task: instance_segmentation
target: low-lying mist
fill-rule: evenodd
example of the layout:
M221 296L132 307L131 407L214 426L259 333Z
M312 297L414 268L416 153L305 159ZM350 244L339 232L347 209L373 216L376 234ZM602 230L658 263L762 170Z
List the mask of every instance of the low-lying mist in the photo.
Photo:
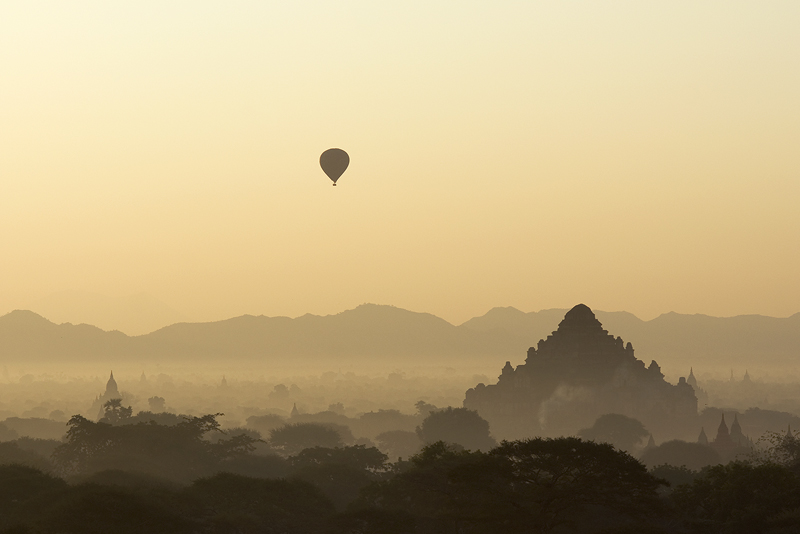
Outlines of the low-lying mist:
M70 366L68 371L56 371L53 366L24 368L24 374L5 369L0 380L0 420L10 417L41 418L65 421L72 415L79 414L91 419L97 419L96 399L105 392L107 381L112 370L124 403L135 411L154 411L148 400L155 397L164 398L163 411L191 415L225 413L219 420L223 427L243 426L247 418L254 415L274 414L288 417L295 405L302 414L327 411L333 406L337 413L353 417L366 412L381 410L397 410L409 414L415 412L415 403L421 400L439 406L460 406L467 388L491 379L480 369L459 370L449 367L437 367L364 371L352 366L302 373L302 368L268 369L231 366L165 367L137 371L130 368L103 369L102 374L93 366Z
M188 367L163 365L142 367L131 365L102 369L95 363L66 365L59 369L52 365L3 368L0 377L0 421L9 418L39 418L61 423L60 427L49 425L48 430L34 436L58 439L66 421L74 414L97 420L99 411L98 398L103 395L112 370L124 405L131 407L134 414L143 411L157 412L162 411L190 416L220 413L219 422L223 428L246 427L248 418L270 414L289 419L294 407L303 415L331 412L350 418L357 418L365 413L391 409L410 415L417 413L416 405L420 401L439 407L462 407L466 390L480 383L495 383L502 362L496 361L491 365L461 369L442 366L400 368L378 367L364 369L352 364L339 368L315 369L287 364L282 368L250 366L236 363ZM753 408L800 414L800 380L790 375L778 377L748 371L747 377L731 376L728 370L714 369L695 373L698 380L698 412L711 408L742 412ZM679 378L668 373L666 378L674 383Z

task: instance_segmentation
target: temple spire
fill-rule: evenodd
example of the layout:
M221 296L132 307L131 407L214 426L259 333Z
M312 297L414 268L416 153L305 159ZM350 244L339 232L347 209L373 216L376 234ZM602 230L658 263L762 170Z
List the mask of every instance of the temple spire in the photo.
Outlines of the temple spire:
M729 430L725 421L724 414L722 412L721 418L721 422L718 428L718 432L715 441L722 439L726 439L729 438Z
M693 373L693 369L694 368L690 367L690 372L687 378L687 383L693 387L695 389L697 389L697 383L696 378Z
M116 382L113 375L113 369L110 374L110 377L107 383L105 395L107 399L115 398L119 398L120 396L117 383Z
M742 431L741 427L738 421L738 414L734 413L734 420L731 426L730 435L731 439L738 445L742 446L746 446L748 440L744 435Z

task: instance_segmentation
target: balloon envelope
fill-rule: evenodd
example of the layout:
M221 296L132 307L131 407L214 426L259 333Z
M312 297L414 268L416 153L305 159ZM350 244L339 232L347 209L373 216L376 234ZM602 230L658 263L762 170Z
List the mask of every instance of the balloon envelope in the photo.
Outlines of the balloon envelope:
M327 176L333 181L335 185L340 176L344 173L348 166L350 161L349 156L345 151L337 148L332 148L323 152L320 157L320 166Z

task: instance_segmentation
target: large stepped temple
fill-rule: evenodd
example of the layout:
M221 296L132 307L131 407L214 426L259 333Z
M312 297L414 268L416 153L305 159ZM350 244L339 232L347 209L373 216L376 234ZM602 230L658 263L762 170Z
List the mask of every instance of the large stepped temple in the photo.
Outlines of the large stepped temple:
M553 333L528 350L525 362L515 368L507 361L496 385L479 384L467 391L464 407L475 410L490 423L494 435L499 439L517 439L536 435L555 436L574 434L580 429L590 427L600 415L611 413L622 414L640 420L653 434L677 437L696 432L697 400L693 389L682 376L677 385L668 383L655 360L649 366L635 357L632 345L606 332L589 307L579 304L569 311Z

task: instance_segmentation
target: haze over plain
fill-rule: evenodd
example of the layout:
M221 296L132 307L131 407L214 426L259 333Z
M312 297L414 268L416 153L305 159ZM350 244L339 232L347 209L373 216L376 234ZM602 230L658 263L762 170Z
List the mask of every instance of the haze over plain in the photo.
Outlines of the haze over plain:
M796 147L800 132L800 5L788 2L502 4L417 2L395 5L361 2L234 3L191 2L118 4L6 3L0 8L0 170L3 192L0 196L0 313L66 292L85 292L117 298L146 293L190 320L216 320L241 315L333 314L368 301L434 314L457 324L499 305L530 311L586 303L596 309L629 311L646 320L668 311L726 316L757 313L785 318L798 311L800 252L800 167ZM351 166L335 190L318 167L319 152L334 145L348 150Z

